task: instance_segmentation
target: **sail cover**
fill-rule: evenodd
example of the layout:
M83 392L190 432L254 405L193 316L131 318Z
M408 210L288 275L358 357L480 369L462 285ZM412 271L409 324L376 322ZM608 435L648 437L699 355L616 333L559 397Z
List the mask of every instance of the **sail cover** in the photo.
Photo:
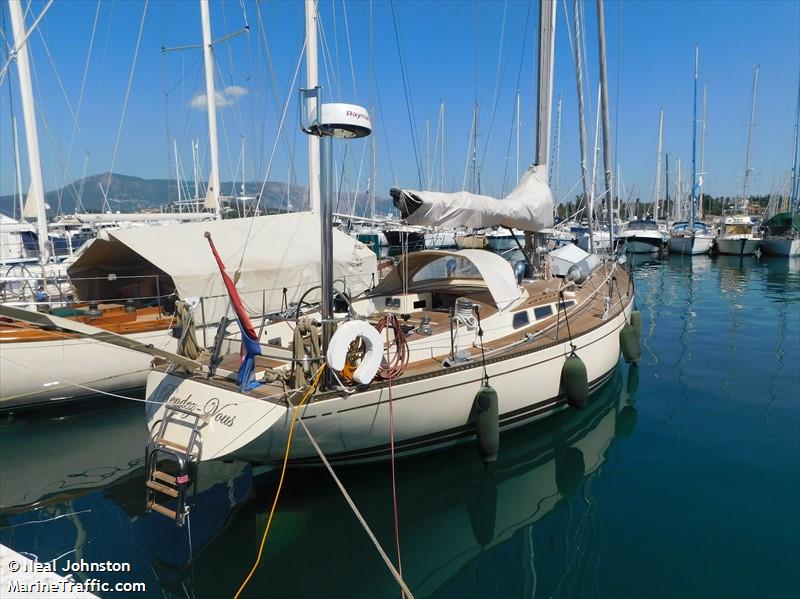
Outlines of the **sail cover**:
M163 297L171 293L182 299L203 298L202 306L194 312L198 322L213 323L228 312L228 294L204 234L210 231L220 256L231 272L240 271L237 289L246 312L253 316L280 310L288 303L296 302L311 287L319 284L321 278L320 257L320 224L318 215L304 212L248 218L113 230L104 233L67 269L80 300L117 300ZM364 245L340 231L333 230L333 255L335 287L341 291L344 280L351 295L361 293L373 284L377 265L377 256ZM319 296L311 293L305 301L315 301Z
M464 191L452 193L392 189L391 193L395 205L409 224L430 226L463 227L477 229L498 226L503 226L529 231L539 231L553 226L553 199L543 167L532 165L524 174L516 188L501 200L488 196L475 194Z

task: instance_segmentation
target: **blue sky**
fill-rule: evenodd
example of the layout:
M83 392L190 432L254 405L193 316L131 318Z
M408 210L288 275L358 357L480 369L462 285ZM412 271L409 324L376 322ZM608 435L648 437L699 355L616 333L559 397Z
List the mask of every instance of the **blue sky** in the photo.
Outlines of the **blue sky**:
M515 182L514 102L519 78L522 168L533 159L534 66L539 5L512 1L450 2L399 0L394 3L321 1L324 36L320 43L320 72L327 99L377 106L374 116L378 154L377 187L383 196L393 184L418 188L418 160L426 170L425 120L429 120L431 151L435 144L440 101L445 103L445 189L462 188L474 103L480 103L478 150L483 193L499 194ZM800 59L800 2L607 1L606 19L612 124L624 194L649 200L653 193L659 108L665 111L664 150L682 161L685 178L690 176L694 45L700 44L700 78L709 87L706 147L706 191L716 195L741 193L754 63L761 65L752 157L752 191L763 194L782 189L790 164ZM31 40L45 181L48 190L81 177L88 151L88 175L110 170L144 3L123 0L96 2L56 0ZM306 141L297 126L296 88L306 81L302 67L297 85L290 87L303 44L303 2L244 2L211 0L214 39L250 24L250 31L216 47L217 88L226 99L219 112L221 179L240 178L240 146L244 139L246 178L259 181L265 177L284 102L291 96L285 124L268 179L306 183ZM183 174L192 179L191 139L199 138L203 179L208 171L206 120L197 95L204 93L201 50L162 53L161 47L199 43L201 36L198 2L159 0L148 4L137 63L114 166L116 172L151 178L175 177L173 139L177 142ZM558 4L555 94L563 99L558 193L561 198L578 183L579 169L575 73L565 24L564 3ZM16 69L0 85L0 194L14 189L9 86L21 128ZM348 188L365 188L369 162L364 141L337 144L338 162ZM584 5L589 72L587 122L592 144L598 72L595 3ZM64 93L76 112L93 29L94 41L76 129ZM411 102L417 150L416 160L400 62L401 55ZM440 169L438 152L431 177L437 187ZM34 0L28 24L46 3ZM373 50L369 47L371 5ZM370 71L370 53L374 60L376 77ZM6 11L5 30L11 31Z

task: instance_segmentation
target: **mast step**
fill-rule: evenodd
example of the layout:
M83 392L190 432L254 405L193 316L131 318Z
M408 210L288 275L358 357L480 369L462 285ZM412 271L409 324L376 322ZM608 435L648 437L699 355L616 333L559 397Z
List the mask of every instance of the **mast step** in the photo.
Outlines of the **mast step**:
M178 498L178 491L175 489L154 481L150 480L146 482L146 487L153 490L163 494L174 498Z

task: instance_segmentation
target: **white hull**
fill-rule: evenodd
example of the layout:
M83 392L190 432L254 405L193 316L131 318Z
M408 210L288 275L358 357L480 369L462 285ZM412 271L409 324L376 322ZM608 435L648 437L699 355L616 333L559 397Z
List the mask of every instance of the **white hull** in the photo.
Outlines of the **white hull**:
M75 399L95 395L96 391L111 392L144 387L149 373L152 356L89 339L70 338L61 340L4 343L0 352L0 410L47 403L54 401ZM177 343L168 328L156 331L127 335L134 340L174 352Z
M800 256L800 238L774 238L766 237L762 243L762 249L767 254L781 256Z
M712 246L713 238L709 235L695 234L694 236L688 235L674 235L669 238L669 248L671 253L686 255L698 255L707 254Z
M716 240L717 249L720 254L729 255L739 255L737 256L753 255L760 246L762 241L761 239L754 238L746 236L738 236L734 237L718 237Z
M625 250L627 253L638 254L644 254L657 253L660 249L660 241L654 242L643 241L633 238L629 240L625 239Z
M147 397L154 402L168 402L210 416L200 430L203 460L224 458L267 463L281 461L292 412L283 405L171 374L153 370L147 380ZM474 397L483 384L481 362L477 360L435 376L425 376L391 385L395 448L398 455L407 455L445 448L475 438L475 425L472 419ZM345 397L332 393L329 399L320 398L303 408L301 417L328 458L335 461L362 462L384 459L388 455L390 389L386 383ZM505 431L551 415L568 406L559 386L562 367L570 350L569 341L565 338L564 343L518 354L487 364L490 383L498 393L501 429ZM594 387L601 384L618 363L620 350L619 333L633 305L630 300L624 312L575 339L577 355L586 363L590 384ZM295 463L316 462L318 456L303 431L295 431L292 447L292 459ZM152 432L162 419L165 408L152 402L148 407L148 425ZM171 442L187 444L189 427L174 427L170 435Z
M435 231L425 234L425 249L448 249L457 247L456 240L456 236L454 231Z
M609 253L610 244L608 234L604 232L593 232L593 238L595 253ZM581 235L578 239L578 246L585 251L589 252L590 241L588 233Z

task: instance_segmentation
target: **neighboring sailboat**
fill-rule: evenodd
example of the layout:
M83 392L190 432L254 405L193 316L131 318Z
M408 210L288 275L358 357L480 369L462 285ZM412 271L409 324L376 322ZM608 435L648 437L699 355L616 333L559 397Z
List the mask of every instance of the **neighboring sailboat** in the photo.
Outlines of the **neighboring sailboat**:
M694 84L693 93L693 125L692 148L692 186L690 199L689 216L689 222L676 222L672 227L670 232L669 247L671 252L686 255L696 255L709 253L713 240L713 236L705 224L696 220L699 182L699 176L696 167L697 109L697 87L699 71L699 48L696 46L695 57Z
M653 218L638 219L629 221L620 235L625 242L625 252L635 254L647 254L659 252L664 249L668 238L664 233L658 223L660 192L660 181L661 159L663 143L663 107L659 115L659 131L653 206Z
M734 214L724 217L719 235L715 239L716 250L721 254L743 256L755 254L761 245L757 224L753 220L746 212L746 208L748 200L749 178L752 171L750 163L752 135L753 130L758 86L758 78L760 65L754 65L753 91L751 109L751 115L748 130L746 157L746 167L744 177L742 198L735 203Z
M800 256L800 137L800 83L798 83L798 95L794 136L793 159L790 192L789 211L776 214L762 224L761 228L763 235L763 249L766 254L782 256Z

